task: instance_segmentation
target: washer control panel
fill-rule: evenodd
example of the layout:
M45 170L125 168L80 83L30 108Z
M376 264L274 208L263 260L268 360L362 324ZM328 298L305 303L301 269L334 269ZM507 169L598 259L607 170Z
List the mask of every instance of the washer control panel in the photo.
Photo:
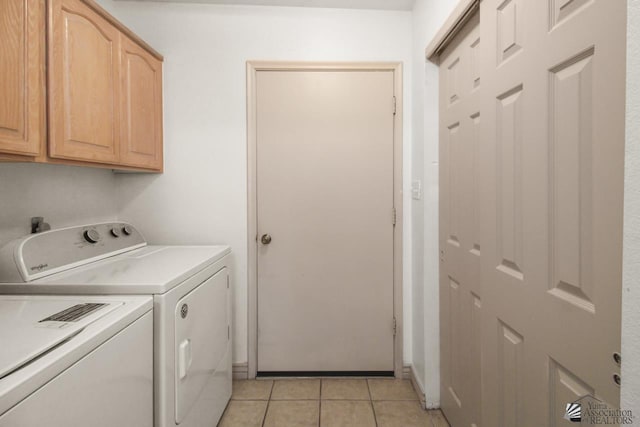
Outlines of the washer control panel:
M138 230L130 224L114 222L58 229L31 235L12 242L15 261L25 282L51 274L141 247L146 245L146 241Z

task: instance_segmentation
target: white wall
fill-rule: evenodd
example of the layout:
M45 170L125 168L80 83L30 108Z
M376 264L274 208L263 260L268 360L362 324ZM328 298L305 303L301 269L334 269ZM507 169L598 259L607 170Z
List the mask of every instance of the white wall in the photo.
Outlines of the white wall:
M182 244L228 243L233 247L234 331L234 363L247 362L247 300L246 83L245 64L247 60L346 61L402 61L405 65L404 85L411 88L411 12L404 12L162 3L116 2L114 14L164 55L165 157L165 174L149 176L122 175L117 177L120 218L138 225L149 240L155 243ZM411 245L410 205L405 206L405 253L409 261L405 266L405 303L406 348L410 349ZM405 176L410 178L411 116L411 92L405 89ZM405 360L410 361L411 354L407 349Z
M97 0L97 1L105 10L113 15L117 18L119 18L116 11L117 4L115 0Z
M425 59L425 49L458 2L457 0L416 0L413 13L413 141L414 145L413 178L423 180L423 201L413 201L413 224L415 237L422 236L423 245L414 245L413 284L413 363L418 377L422 379L427 405L431 407L440 407L439 318L439 304L438 225L438 67Z
M30 218L34 216L44 216L46 221L54 228L104 221L112 221L117 218L116 203L115 178L110 170L55 165L2 163L0 167L0 247L11 240L30 233Z
M424 194L420 194L420 198L413 198L411 205L413 235L412 244L412 330L412 365L415 377L420 387L424 391L425 365L425 351L424 334L425 330L424 311L424 251L425 241L422 237L424 233ZM417 1L414 6L412 24L412 79L413 83L412 92L412 114L414 118L412 122L412 182L424 187L424 169L423 165L424 149L424 123L421 119L423 115L423 96L424 54L419 53L423 50L422 45L420 24L425 3L424 1Z
M622 375L621 408L635 412L636 422L640 421L640 351L640 193L640 0L628 0L627 74L627 106L625 176L625 198L623 264L622 345Z

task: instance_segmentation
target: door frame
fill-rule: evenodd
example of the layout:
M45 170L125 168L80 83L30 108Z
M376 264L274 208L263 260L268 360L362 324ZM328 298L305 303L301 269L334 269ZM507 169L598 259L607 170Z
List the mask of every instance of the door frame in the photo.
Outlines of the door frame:
M257 111L256 94L257 72L262 71L392 71L394 76L395 112L394 119L393 197L396 214L393 243L393 300L393 308L396 325L396 332L394 338L394 373L396 378L403 378L403 298L402 294L403 278L403 170L403 91L402 78L403 68L401 62L294 62L258 61L247 61L247 190L248 226L247 238L248 256L247 267L248 275L247 279L248 313L247 317L248 345L248 378L253 379L257 373L258 334L257 267L257 127Z

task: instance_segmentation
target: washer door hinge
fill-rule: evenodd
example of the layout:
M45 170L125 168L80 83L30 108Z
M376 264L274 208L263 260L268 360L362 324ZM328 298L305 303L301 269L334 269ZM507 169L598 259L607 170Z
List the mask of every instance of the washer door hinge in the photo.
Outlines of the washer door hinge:
M393 319L393 335L395 338L397 330L397 324L395 316Z
M397 111L397 100L396 96L393 96L392 104L393 106L393 115L396 115Z

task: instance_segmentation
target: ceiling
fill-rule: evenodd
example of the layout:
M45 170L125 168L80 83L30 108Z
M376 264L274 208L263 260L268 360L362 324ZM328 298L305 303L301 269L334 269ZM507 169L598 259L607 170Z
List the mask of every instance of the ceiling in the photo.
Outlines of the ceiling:
M361 9L394 10L412 10L413 6L415 0L134 0L137 1L161 1L185 3L204 3L217 4L236 5L240 4L245 5L282 6L307 7L332 8ZM117 0L120 1L128 1L126 0Z

